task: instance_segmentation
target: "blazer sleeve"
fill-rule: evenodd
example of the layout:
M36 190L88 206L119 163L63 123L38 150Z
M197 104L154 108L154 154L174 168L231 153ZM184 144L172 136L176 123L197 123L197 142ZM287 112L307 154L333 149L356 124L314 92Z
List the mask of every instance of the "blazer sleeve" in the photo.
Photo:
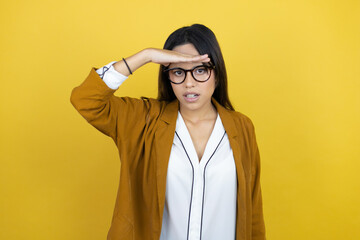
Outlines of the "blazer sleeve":
M72 90L70 100L75 109L93 126L100 131L113 139L116 144L120 141L125 140L129 134L135 135L140 135L145 125L147 113L149 109L149 105L147 99L141 99L126 97L119 97L114 95L115 90L108 87L96 71L98 69L93 67L84 82L83 82Z
M249 119L250 136L251 146L252 170L251 168L252 176L252 240L266 240L264 219L263 212L262 197L260 179L260 168L261 170L260 161L260 156L256 138L254 125L250 119Z

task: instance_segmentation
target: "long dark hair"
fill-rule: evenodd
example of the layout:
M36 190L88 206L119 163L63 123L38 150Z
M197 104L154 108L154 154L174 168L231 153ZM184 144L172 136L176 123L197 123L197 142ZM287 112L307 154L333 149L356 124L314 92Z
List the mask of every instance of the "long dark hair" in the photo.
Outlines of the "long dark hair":
M177 46L189 43L193 44L200 55L204 54L208 54L213 65L215 65L215 70L216 87L213 96L217 102L227 109L234 110L234 109L229 99L227 85L227 75L224 61L220 47L214 33L210 29L203 25L199 24L194 24L190 26L186 26L176 30L169 36L164 45L163 49L171 50ZM172 101L176 99L176 97L173 91L167 74L163 72L166 66L160 65L158 83L158 95L157 99L161 101Z

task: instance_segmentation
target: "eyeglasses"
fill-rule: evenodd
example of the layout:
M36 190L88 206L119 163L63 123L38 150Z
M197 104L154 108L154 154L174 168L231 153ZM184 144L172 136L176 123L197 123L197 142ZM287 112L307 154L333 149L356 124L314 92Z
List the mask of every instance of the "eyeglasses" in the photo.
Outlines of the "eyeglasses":
M195 67L191 69L175 68L166 69L162 72L166 72L168 73L168 77L171 82L175 84L180 84L184 82L186 78L187 74L187 72L191 72L192 77L197 81L200 82L205 82L210 79L212 69L215 69L215 66L211 64L210 66L204 65L195 66Z

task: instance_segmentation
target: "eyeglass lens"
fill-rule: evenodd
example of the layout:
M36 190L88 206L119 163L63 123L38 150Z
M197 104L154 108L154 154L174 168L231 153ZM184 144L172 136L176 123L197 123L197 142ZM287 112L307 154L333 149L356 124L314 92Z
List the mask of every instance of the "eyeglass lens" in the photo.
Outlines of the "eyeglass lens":
M191 70L185 70L180 68L176 68L169 71L169 76L170 80L174 82L179 83L185 80L187 74L185 73L188 71L191 71L192 75L197 81L205 81L209 79L210 75L210 69L204 66L199 66Z

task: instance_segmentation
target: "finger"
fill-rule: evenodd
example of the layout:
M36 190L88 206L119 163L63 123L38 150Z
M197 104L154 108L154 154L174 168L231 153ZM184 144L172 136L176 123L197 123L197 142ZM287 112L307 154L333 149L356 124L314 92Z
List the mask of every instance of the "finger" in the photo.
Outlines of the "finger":
M197 56L191 55L183 55L182 58L178 59L181 61L189 62L196 61L206 58L207 58L207 54L203 55L195 55Z
M205 54L201 55L193 56L193 58L204 59L202 58L207 58L208 56L208 54Z
M207 62L210 61L210 57L209 59L208 54L203 54L205 55L200 55L193 57L190 59L188 60L191 62L201 62L199 61L203 62Z
M169 65L172 63L161 63L161 65L163 65L165 67L171 66Z
M201 61L203 62L210 62L212 60L209 58L205 58L205 59Z

